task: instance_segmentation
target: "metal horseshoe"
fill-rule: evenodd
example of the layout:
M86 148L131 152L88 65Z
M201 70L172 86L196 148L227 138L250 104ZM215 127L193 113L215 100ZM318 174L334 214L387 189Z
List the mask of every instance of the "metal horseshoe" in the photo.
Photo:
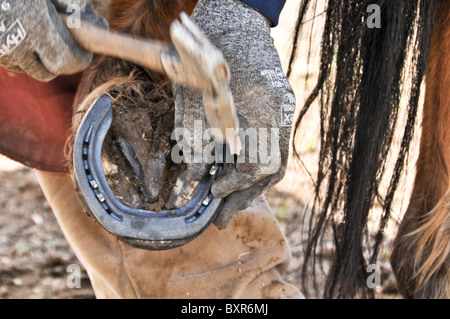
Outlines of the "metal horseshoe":
M174 248L183 245L197 237L211 224L221 207L223 200L212 196L211 187L216 175L224 168L225 163L215 164L208 177L198 185L192 197L186 205L177 209L157 212L131 208L119 202L111 190L106 179L103 169L101 155L103 143L112 123L112 100L109 95L103 94L96 99L87 112L77 132L74 144L73 159L75 180L79 189L79 194L95 218L106 230L133 245L140 247L157 250Z

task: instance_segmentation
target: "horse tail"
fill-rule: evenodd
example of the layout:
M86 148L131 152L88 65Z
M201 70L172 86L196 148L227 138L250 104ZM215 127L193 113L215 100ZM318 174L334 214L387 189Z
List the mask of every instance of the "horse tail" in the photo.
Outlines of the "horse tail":
M390 216L391 205L404 167L414 130L419 102L420 88L425 71L429 46L439 1L415 0L377 0L352 0L348 1L328 0L321 49L321 61L317 84L302 109L295 125L294 139L304 116L314 102L318 100L321 118L321 140L318 171L315 189L315 199L312 209L316 216L306 246L302 277L305 290L317 258L317 250L324 241L324 234L331 229L334 255L327 274L324 298L346 298L358 296L373 296L373 290L367 288L367 266L376 262L383 239L383 233ZM408 116L394 170L390 178L390 185L382 201L383 213L379 220L378 231L372 236L367 229L368 217L375 200L380 198L380 184L385 174L385 167L397 122L402 90L409 86ZM379 23L369 23L370 9L378 13ZM310 4L315 0L303 0Z
M423 114L422 135L416 177L410 203L395 240L391 263L396 276L399 288L405 296L417 298L450 298L450 143L450 40L450 1L443 1L441 7L433 36L431 48L429 56L424 107Z

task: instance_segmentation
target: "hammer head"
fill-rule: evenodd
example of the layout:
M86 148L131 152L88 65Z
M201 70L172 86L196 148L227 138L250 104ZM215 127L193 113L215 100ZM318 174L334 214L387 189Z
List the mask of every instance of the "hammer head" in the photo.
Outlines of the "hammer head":
M232 154L239 154L241 150L241 145L237 134L239 126L238 119L230 87L230 73L228 65L225 58L220 50L215 47L192 20L183 12L180 17L181 21L176 20L172 23L170 31L172 40L174 47L162 52L161 59L165 71L171 80L186 86L197 89L203 92L203 102L207 119L210 127L217 128L222 132L223 142L228 144Z

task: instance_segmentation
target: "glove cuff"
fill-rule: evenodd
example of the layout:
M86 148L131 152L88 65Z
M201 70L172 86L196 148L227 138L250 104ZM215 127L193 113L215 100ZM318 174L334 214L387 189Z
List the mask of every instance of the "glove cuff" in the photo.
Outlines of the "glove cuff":
M271 27L274 27L278 25L279 16L285 4L286 0L273 0L269 1L251 0L240 0L244 3L255 9L268 19L271 23Z

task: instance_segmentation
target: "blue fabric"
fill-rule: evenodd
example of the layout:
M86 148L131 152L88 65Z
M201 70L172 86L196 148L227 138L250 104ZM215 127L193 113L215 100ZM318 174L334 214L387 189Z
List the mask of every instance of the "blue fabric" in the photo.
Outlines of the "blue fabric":
M259 12L267 18L272 23L272 27L277 26L278 22L279 16L285 4L286 0L240 0L244 3L248 5Z

